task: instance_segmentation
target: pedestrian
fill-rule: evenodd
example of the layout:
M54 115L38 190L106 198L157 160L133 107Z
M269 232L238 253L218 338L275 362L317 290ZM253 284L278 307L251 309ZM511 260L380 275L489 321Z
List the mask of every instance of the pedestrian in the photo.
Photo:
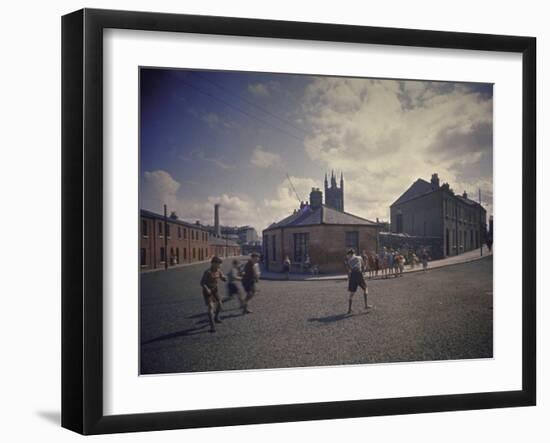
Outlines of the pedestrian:
M291 263L290 259L288 255L286 255L283 262L283 273L285 273L286 279L287 280L289 280L289 275L291 267Z
M383 247L380 251L378 255L379 264L379 268L381 271L382 278L386 278L386 264L387 266L386 259L386 247Z
M429 257L427 251L424 249L421 254L421 261L423 269L423 271L427 271L428 265L428 261Z
M486 244L487 246L490 253L492 251L493 239L492 233L487 235Z
M235 259L232 262L232 267L230 271L227 276L227 291L228 297L227 295L227 300L231 300L236 293L242 305L242 294L237 284L238 281L241 281L241 273L239 267L239 261Z
M369 270L368 259L368 255L366 250L363 250L361 255L363 267L362 271L364 275L366 272L368 277L368 274Z
M311 263L310 258L308 254L306 254L304 259L303 266L303 272L307 273L309 272L311 267Z
M411 270L415 268L416 264L418 264L418 259L417 255L413 252L411 256L411 260L410 267L411 265Z
M402 277L403 275L405 263L405 257L403 254L399 254L398 257L398 264L399 276Z
M400 261L401 256L399 250L396 250L394 254L394 263L393 261L394 267L394 271L395 277L399 277Z
M260 277L260 273L258 265L259 257L259 253L253 252L250 256L249 260L246 263L243 270L242 280L241 281L246 294L245 298L243 299L242 308L243 314L248 314L252 312L248 307L248 303L255 295L257 291L256 286L258 282Z
M352 313L352 308L353 296L359 286L363 290L365 309L373 308L367 303L368 289L367 285L362 273L363 262L362 257L355 255L355 250L351 249L347 251L346 257L347 255L346 265L348 272L348 290L349 294L348 305L348 309L347 313L348 315Z
M394 253L393 249L389 251L390 252L386 255L387 259L387 271L388 277L391 277L394 271Z
M372 252L368 254L368 261L369 273L369 277L372 278L374 277L375 272L377 273L375 258L375 256Z
M226 281L226 278L220 268L222 261L219 257L214 256L211 261L210 268L205 271L200 282L204 300L208 310L208 318L210 325L210 332L215 332L215 323L223 323L219 317L222 305L222 303L218 289L218 280Z

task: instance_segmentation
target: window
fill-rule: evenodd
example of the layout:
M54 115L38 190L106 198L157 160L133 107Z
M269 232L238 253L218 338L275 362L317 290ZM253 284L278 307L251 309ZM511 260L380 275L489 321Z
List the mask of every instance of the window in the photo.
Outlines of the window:
M396 214L396 232L398 233L402 233L403 231L403 215L401 214Z
M146 261L146 248L141 248L140 255L140 265L142 266L146 266L147 262Z
M160 247L160 262L165 262L166 258L165 248L164 247Z
M187 237L187 229L183 229L183 238L186 239Z
M142 220L141 225L142 235L143 237L147 237L148 235L148 225L147 220Z
M162 237L163 235L163 223L161 222L159 222L158 225L159 236Z
M176 264L179 264L180 262L180 254L179 247L177 247L176 250Z
M272 261L276 261L276 235L273 235L272 238Z
M195 259L196 257L196 250L197 249L193 248L192 253L192 258Z
M359 235L358 231L351 231L345 233L345 245L346 249L354 249L355 253L359 252Z
M309 254L308 250L309 246L309 233L293 233L294 241L294 262L301 263L304 261L305 256Z
M178 226L177 231L178 240L179 239L183 238L182 237L181 227Z
M171 226L170 224L166 224L166 234L167 238L170 238L170 234L171 236L170 231Z
M187 260L187 249L185 248L183 248L183 259L186 260Z

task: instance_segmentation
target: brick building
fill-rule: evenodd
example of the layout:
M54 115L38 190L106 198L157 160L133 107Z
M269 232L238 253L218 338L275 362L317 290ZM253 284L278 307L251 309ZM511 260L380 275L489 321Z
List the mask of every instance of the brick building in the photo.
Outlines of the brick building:
M468 198L466 191L461 195L454 193L447 182L440 186L438 174L433 174L430 183L420 178L415 182L390 206L391 220L391 232L408 234L412 236L435 237L439 238L441 256L457 255L470 250L478 248L485 239L486 229L486 210L477 202Z
M241 255L241 249L239 245L231 241L209 235L208 229L198 222L194 224L180 220L173 212L165 222L164 216L147 210L140 210L140 270L163 269L167 258L169 267L184 264L196 263L209 260L215 255L222 257L236 256ZM165 249L165 234L167 243Z
M232 257L238 256L242 255L241 246L234 241L230 240L226 238L222 238L210 236L208 243L209 253L210 258L215 255L221 258Z
M168 258L168 267L180 264L198 262L206 260L210 257L208 245L209 236L207 230L198 223L194 224L179 220L175 214L168 217L165 224L164 216L145 210L140 210L140 265L142 270L165 268L165 262ZM167 244L165 249L165 235Z
M378 246L378 234L381 228L377 223L333 208L322 203L323 193L315 187L310 194L310 203L302 204L300 209L281 221L274 223L263 231L263 253L264 265L268 271L281 271L284 258L287 254L292 262L292 271L301 271L307 255L312 266L317 266L320 273L344 272L344 262L347 249L376 251Z

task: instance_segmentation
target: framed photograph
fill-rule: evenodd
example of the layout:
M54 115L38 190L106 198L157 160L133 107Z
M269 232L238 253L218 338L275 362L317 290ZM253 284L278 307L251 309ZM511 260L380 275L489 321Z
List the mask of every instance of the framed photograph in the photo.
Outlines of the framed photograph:
M522 406L536 404L536 223L535 132L536 39L523 37L234 18L84 9L62 17L62 159L63 163L62 426L83 434L94 434Z

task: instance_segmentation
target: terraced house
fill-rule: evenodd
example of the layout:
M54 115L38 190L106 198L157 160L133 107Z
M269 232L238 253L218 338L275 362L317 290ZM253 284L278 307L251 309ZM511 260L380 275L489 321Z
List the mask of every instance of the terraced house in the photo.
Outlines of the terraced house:
M404 233L412 236L431 237L438 237L440 244L440 249L444 256L457 255L479 247L485 240L487 229L486 211L480 203L470 199L465 191L461 194L455 194L447 182L440 185L438 174L434 173L430 182L419 178L390 206L391 222L391 232L396 233Z
M140 210L140 270L148 270L181 264L198 262L206 260L210 257L208 231L198 222L194 224L180 220L174 212L165 220L164 216L147 210Z

